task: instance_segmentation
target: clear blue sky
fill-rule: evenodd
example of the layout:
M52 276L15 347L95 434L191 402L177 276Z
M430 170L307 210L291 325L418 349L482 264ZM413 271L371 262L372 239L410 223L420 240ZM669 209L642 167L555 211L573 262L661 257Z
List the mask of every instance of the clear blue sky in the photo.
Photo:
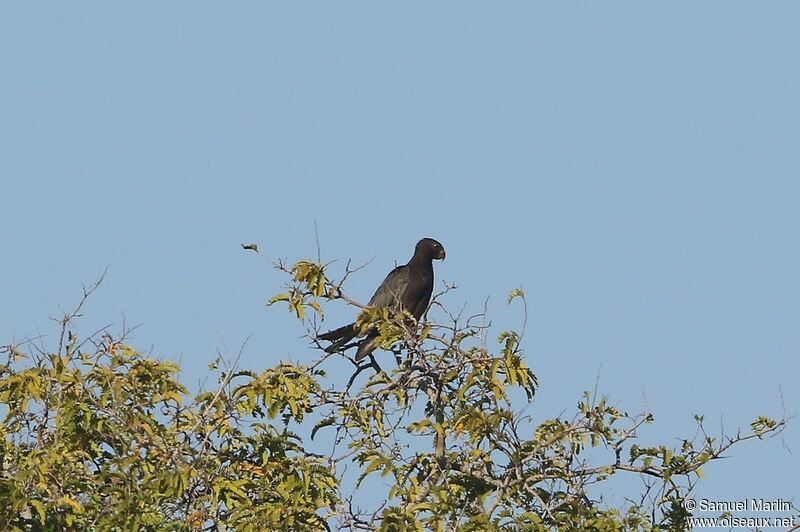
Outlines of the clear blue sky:
M375 260L349 284L353 296L365 301L395 262L405 262L419 236L436 237L449 255L436 275L461 287L445 301L479 310L486 296L496 324L519 326L520 314L504 305L507 291L521 285L529 295L530 315L525 348L542 385L533 411L542 417L570 410L600 372L599 389L626 411L651 409L657 420L644 439L679 444L677 437L694 434L692 414L704 413L712 428L745 426L758 414L781 415L780 389L789 415L798 414L800 362L800 97L800 3L693 2L689 3L420 3L399 5L262 3L97 3L87 10L68 3L4 3L0 11L0 343L57 330L49 318L77 301L82 283L90 283L108 265L108 280L86 309L83 333L108 322L142 323L131 343L162 357L181 358L187 384L201 382L217 349L232 354L252 334L241 364L257 370L283 359L308 360L315 356L300 339L303 328L282 309L263 306L284 279L238 245L254 241L271 257L315 257L314 220L318 226L324 259ZM709 466L699 493L712 499L800 498L800 421L795 420L782 439L740 446L726 462ZM350 317L337 307L330 312L330 326Z

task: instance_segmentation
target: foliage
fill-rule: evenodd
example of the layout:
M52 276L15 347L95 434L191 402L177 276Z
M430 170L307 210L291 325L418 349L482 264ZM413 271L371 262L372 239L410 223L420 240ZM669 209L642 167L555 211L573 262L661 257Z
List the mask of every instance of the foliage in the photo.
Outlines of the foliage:
M288 301L294 314L308 324L311 341L318 336L317 324L296 308L306 306L316 309L335 299L363 309L355 324L364 334L368 328L378 332L380 344L394 353L397 366L385 372L374 358L360 365L345 355L354 365L354 372L344 390L329 390L327 404L319 404L320 426L333 427L336 442L346 443L346 450L337 455L336 447L330 455L334 463L351 460L361 468L358 482L377 474L389 485L386 504L372 511L356 512L350 507L340 507L337 524L344 529L413 530L685 530L689 514L682 505L703 475L703 465L722 457L731 447L743 441L780 433L786 422L763 416L754 421L748 434L713 437L706 432L701 415L694 418L699 428L694 438L682 439L679 447L669 445L643 446L636 443L640 431L655 420L649 412L631 415L611 405L605 398L585 392L573 416L537 421L525 412L534 399L538 383L522 352L523 333L506 330L491 342L484 314L467 317L447 313L445 322L417 324L406 314L395 314L388 309L367 309L345 295L343 283L355 270L348 264L340 281L327 278L326 265L303 260L291 267L279 261L272 264L292 276L286 292L270 301ZM640 476L643 488L639 499L621 507L604 508L596 498L604 483L619 475ZM525 309L525 293L517 288L508 295L509 305L520 299ZM357 375L365 371L371 373L362 386L351 391ZM357 486L349 498L359 498ZM327 362L324 355L316 364Z
M178 365L149 358L127 345L125 332L116 340L106 332L79 340L72 325L83 303L62 319L60 344L51 352L30 342L2 347L6 360L0 367L0 465L0 527L5 530L395 530L684 530L688 514L680 504L703 476L702 467L741 441L775 435L786 422L759 416L747 434L715 438L707 434L698 415L699 435L676 446L639 446L636 436L654 417L648 413L629 415L594 394L585 393L572 416L536 421L528 412L539 384L522 351L524 332L506 331L491 341L483 314L466 318L446 313L444 323L416 322L407 315L365 308L347 297L342 285L353 271L348 266L342 279L333 282L319 262L301 261L291 267L277 261L275 265L290 276L286 291L269 301L284 304L307 325L313 343L324 306L337 299L362 309L358 322L362 332L373 327L396 362L391 370L380 367L393 358L385 353L358 364L346 354L325 354L306 365L283 362L258 373L212 362L218 386L193 396L178 380ZM596 501L604 483L621 474L643 478L641 499L609 509ZM387 485L386 503L362 511L364 483L375 476ZM347 360L354 370L346 383L328 377L323 368ZM511 292L508 303L526 302L520 289ZM328 453L313 453L322 439L331 444ZM352 482L343 481L346 468L359 472ZM311 433L305 441L296 434Z
M22 352L18 346L6 346L7 362L0 365L0 402L3 412L0 489L0 530L252 530L325 528L325 515L334 511L338 502L337 481L328 462L305 452L299 438L284 428L289 419L300 422L312 408L311 398L321 389L317 380L324 373L284 363L261 373L222 371L218 389L191 397L177 379L177 364L150 359L107 334L80 343L68 328L76 312L63 321L67 339L56 352ZM281 416L283 429L265 422Z

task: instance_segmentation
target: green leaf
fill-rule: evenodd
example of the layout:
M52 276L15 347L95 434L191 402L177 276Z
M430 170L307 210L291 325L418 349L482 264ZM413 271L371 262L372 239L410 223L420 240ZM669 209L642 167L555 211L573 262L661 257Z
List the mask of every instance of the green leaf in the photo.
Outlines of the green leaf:
M518 297L523 299L524 301L525 295L521 288L514 288L509 294L507 299L507 303L510 304L514 299L518 298Z
M313 440L317 431L321 428L333 425L337 419L335 416L332 415L320 421L313 427L310 437Z

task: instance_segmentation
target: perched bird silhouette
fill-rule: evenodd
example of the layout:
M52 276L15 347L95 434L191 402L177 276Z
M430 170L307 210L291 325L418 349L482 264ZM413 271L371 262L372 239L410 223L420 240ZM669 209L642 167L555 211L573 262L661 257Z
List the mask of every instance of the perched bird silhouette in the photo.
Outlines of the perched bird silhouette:
M423 238L416 245L414 254L407 264L399 266L390 272L375 292L367 305L377 307L389 307L395 310L406 310L419 320L429 305L433 289L434 279L433 260L444 260L446 255L444 248L438 241L430 238ZM318 339L333 342L325 350L330 353L337 351L357 336L358 332L354 322L339 328L320 335ZM360 343L354 360L359 361L371 353L376 349L377 331L370 331Z

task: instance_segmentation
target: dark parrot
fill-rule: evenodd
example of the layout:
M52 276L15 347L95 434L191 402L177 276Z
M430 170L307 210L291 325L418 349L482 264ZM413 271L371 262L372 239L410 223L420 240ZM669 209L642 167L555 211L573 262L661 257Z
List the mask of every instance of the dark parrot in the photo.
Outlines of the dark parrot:
M429 305L433 289L434 279L433 260L444 260L446 255L443 247L436 239L424 238L417 243L414 254L407 264L399 266L389 273L370 300L367 305L377 307L390 307L396 310L406 310L419 320ZM320 335L318 339L333 342L325 350L333 353L355 338L358 333L354 322L339 328ZM364 339L359 342L355 360L359 361L371 353L376 349L375 341L378 335L376 330L368 333Z

